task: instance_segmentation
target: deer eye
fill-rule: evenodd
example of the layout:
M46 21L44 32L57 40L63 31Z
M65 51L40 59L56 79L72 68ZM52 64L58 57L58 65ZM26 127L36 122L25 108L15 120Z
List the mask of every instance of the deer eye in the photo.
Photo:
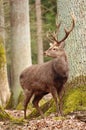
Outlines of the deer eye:
M56 50L56 48L53 48L53 50Z

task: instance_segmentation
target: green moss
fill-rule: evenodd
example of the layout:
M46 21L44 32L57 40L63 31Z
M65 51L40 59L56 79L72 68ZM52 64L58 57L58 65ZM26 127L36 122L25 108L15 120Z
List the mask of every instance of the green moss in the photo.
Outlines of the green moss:
M12 117L10 121L12 122L10 123L21 125L25 123L25 122L24 118L16 118Z
M5 108L8 109L13 108L13 104L14 100L13 97L13 93L11 91L11 95L9 101L7 103Z
M18 103L22 102L24 100L24 96L23 92L21 92L18 98Z
M0 36L0 68L4 66L3 65L7 62L6 61L5 49L3 44L3 40Z
M58 117L54 117L55 120L65 120L65 117L60 116Z
M11 116L6 112L5 111L1 106L0 109L0 118L1 122L3 120L11 120Z
M16 118L9 114L1 107L0 108L0 121L5 121L6 120L13 124L17 124L20 125L26 122L24 119L25 118Z
M18 104L16 108L18 110L22 110L23 109L23 105L24 97L23 92L21 92L18 99Z
M63 100L64 104L63 107L65 115L66 114L67 114L74 111L79 110L86 110L86 86L80 86L76 88L73 88L67 92L64 98L64 102Z
M23 102L24 96L22 92L21 92L18 99L18 104L16 108L18 110L22 110L23 108ZM14 108L14 104L12 103L14 103L13 92L11 92L11 95L9 100L8 103L7 103L5 108L7 109L11 109L9 108L13 109Z
M17 105L16 109L19 110L23 110L23 104L21 102Z

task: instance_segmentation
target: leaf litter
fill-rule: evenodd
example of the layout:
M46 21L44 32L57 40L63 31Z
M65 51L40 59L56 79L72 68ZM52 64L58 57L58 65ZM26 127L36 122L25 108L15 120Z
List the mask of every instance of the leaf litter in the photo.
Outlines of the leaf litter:
M75 115L69 115L65 118L59 118L54 115L56 114L50 114L52 115L48 116L43 119L39 118L41 119L35 118L31 120L24 120L24 122L23 123L19 123L8 121L10 120L0 121L0 130L86 130L86 122L82 121L81 121L78 119L76 119ZM10 113L12 115L17 118L22 118L23 116L23 111L15 110L7 110L6 112Z

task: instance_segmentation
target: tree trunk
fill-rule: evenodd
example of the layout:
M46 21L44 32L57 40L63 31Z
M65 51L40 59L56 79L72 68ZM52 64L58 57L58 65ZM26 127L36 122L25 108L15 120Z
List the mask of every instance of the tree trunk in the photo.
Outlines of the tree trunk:
M12 0L10 1L11 7L11 23L12 37L11 35L12 41L12 49L11 56L12 54L11 72L12 70L11 76L12 74L11 78L12 80L11 82L13 94L14 102L14 106L16 106L17 105L18 97L21 91L20 83L19 82L19 78L20 74L22 71L23 70L27 67L31 65L31 54L30 37L30 30L29 19L29 15L28 0Z
M4 13L3 0L0 0L0 31L2 38L3 36L4 43L5 41L5 24L4 19L5 21L4 17Z
M42 16L41 11L41 1L39 0L35 0L36 13L36 17L37 29L37 39L38 53L38 64L44 63L43 62L43 46L42 33L42 21L41 14Z
M86 42L85 44L86 40L86 32L85 28L86 24L86 14L85 16L86 10L86 2L85 0L81 1L83 0L75 0L67 1L69 0L60 1L62 0L57 0L57 8L58 18L60 21L61 19L63 23L65 23L65 26L68 28L70 26L71 22L71 18L70 14L73 13L75 14L76 19L75 28L72 32L68 38L65 42L66 42L66 50L68 54L68 56L70 67L70 79L74 78L81 75L86 76ZM64 29L64 24L62 25L60 26L62 26L60 34L61 34L59 38L62 38L64 34L63 31L64 33L63 27Z
M0 106L5 106L10 97L10 91L8 83L7 72L6 59L6 57L4 45L5 38L4 40L5 36L4 23L4 12L3 5L3 1L1 0L0 3Z

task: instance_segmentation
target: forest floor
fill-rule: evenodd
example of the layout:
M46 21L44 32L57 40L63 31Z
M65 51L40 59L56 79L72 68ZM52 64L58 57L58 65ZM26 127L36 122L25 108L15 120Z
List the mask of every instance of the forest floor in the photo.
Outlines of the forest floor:
M36 118L31 120L26 120L21 123L16 122L16 121L14 122L6 120L7 121L0 121L0 130L86 130L86 122L82 121L81 121L78 119L76 119L74 114L69 115L65 118L59 118L59 120L56 116L55 118L55 114L52 114L44 119L40 119ZM8 113L14 117L19 119L19 118L23 117L23 111L17 110L6 110L7 114Z

